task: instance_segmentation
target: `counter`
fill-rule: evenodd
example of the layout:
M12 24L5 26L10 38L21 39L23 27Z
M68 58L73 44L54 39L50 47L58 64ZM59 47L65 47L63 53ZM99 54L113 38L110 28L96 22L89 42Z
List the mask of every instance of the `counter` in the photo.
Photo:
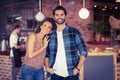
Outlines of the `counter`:
M12 76L11 72L12 68L12 60L9 55L9 50L7 51L2 51L4 52L0 51L0 80L12 80ZM17 78L17 80L21 80L21 69L18 73ZM22 62L23 62L23 58L25 54L26 53L22 52L20 53L22 58Z
M80 71L80 80L100 80L98 79L94 79L96 75L97 74L98 74L97 77L102 77L107 76L106 78L108 78L108 76L113 79L100 79L103 80L114 80L118 79L116 78L117 76L116 71L117 73L116 69L117 68L116 64L117 66L116 59L116 53L114 52L99 52L93 53L89 52L85 64ZM12 76L11 73L11 66L12 68L11 58L9 56L9 51L3 51L5 52L0 52L0 80L12 80L11 77ZM21 69L17 76L17 80L21 80ZM21 53L22 60L23 62L23 58L25 54L23 53ZM86 79L90 77L92 79ZM95 71L97 68L97 72ZM106 74L102 75L104 73ZM102 74L100 73L102 72ZM102 66L99 66L100 65ZM98 68L99 67L101 68ZM111 74L108 74L109 73Z
M5 51L0 51L0 55L4 55L9 56L10 55L9 51L10 52L9 50ZM23 57L25 56L25 51L21 51L20 53L22 58Z

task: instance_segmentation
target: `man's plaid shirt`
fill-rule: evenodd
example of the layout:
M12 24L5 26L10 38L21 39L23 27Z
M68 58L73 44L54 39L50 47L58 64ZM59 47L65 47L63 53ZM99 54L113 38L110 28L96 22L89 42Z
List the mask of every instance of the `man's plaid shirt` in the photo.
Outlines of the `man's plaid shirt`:
M76 29L67 25L63 31L62 30L63 36L63 38L65 50L66 57L67 67L69 75L70 77L73 73L73 70L78 64L80 58L79 58L78 54L79 52L80 56L84 56L87 57L87 50L85 44L81 35L79 31ZM50 40L48 44L48 46L46 50L46 57L48 57L50 61L50 67L52 68L55 62L56 55L57 51L57 35L56 31L53 31L50 35L50 37L49 35Z

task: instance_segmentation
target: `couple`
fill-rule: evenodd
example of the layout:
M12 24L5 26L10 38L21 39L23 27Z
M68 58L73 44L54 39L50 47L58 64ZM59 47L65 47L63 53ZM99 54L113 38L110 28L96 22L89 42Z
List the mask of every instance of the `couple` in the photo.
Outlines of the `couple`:
M80 69L84 63L87 56L87 50L85 44L79 31L74 28L73 28L68 25L66 25L65 21L67 14L67 12L65 8L61 6L57 6L53 11L54 21L47 18L41 22L40 26L37 29L35 33L31 34L28 38L26 49L26 55L24 59L25 60L24 64L22 68L22 80L44 80L44 69L43 67L45 63L45 68L47 72L51 74L51 80L79 80L79 73ZM56 26L57 26L56 30L54 30L52 29ZM46 35L50 34L49 35L49 36ZM55 25L54 23L55 20ZM79 51L79 56L78 54ZM46 49L46 53L45 51Z

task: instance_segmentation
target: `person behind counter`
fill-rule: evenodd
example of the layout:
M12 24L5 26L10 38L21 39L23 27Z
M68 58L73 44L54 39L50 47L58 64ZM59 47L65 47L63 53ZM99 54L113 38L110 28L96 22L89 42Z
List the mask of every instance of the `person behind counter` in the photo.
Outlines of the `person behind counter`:
M36 29L35 33L30 34L28 37L26 44L26 54L24 58L24 65L22 67L22 80L44 80L44 67L43 69L44 64L45 52L45 48L47 47L49 40L48 34L52 32L51 31L55 28L51 27L55 25L55 24L52 18L47 18L43 20Z
M18 35L20 31L20 27L22 26L16 25L15 26L15 27L10 36L10 40L9 38L10 42L9 40L10 44L9 44L11 49L10 52L10 56L12 59L12 80L16 80L16 77L17 73L19 70L21 66L21 59L19 51L20 48L24 48L26 46L22 45L19 45L19 39L18 41L19 37Z

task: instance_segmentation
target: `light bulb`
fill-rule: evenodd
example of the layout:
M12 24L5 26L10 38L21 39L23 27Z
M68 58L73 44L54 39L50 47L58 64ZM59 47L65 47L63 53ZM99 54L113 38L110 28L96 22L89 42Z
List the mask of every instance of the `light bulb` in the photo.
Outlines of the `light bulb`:
M45 19L45 17L43 13L42 12L38 12L35 16L35 18L37 21L41 21Z
M89 14L89 12L86 8L82 8L79 12L79 17L83 19L84 19L88 18Z
M120 0L116 0L115 2L120 2Z

